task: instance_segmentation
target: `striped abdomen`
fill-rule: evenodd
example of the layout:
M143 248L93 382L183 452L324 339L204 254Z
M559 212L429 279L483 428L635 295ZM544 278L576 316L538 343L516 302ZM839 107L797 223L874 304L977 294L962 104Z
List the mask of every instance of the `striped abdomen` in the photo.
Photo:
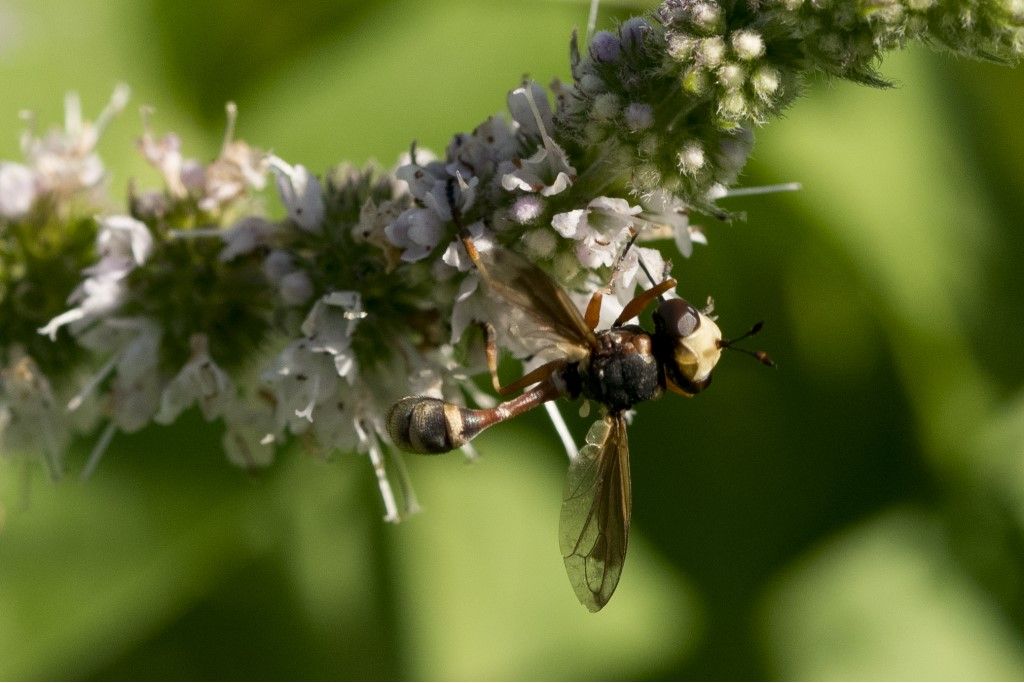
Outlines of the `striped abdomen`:
M394 443L401 449L409 452L425 454L439 454L461 447L487 427L499 420L492 410L471 410L436 398L416 396L403 398L393 406L387 415L387 429Z
M467 409L437 398L417 396L403 398L392 407L387 416L387 428L392 441L401 449L412 453L431 454L444 453L463 446L489 426L516 416L563 394L564 390L548 378L517 397L488 409Z

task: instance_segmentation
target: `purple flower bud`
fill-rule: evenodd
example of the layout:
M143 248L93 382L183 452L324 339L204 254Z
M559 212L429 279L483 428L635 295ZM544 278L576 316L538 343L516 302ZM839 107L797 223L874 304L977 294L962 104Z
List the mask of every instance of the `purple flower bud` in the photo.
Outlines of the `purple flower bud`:
M619 39L614 35L606 31L600 31L593 36L590 45L590 52L593 59L598 62L607 63L611 63L618 60L621 50L621 45Z

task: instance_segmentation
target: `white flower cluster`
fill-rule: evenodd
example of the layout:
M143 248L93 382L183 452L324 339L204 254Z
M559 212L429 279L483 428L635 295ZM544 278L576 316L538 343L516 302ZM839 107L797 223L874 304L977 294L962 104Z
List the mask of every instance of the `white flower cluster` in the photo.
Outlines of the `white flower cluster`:
M24 115L30 126L21 137L21 147L26 163L0 161L0 219L17 220L27 215L40 198L49 197L66 213L69 203L84 194L98 191L105 176L104 167L95 149L104 130L113 118L127 104L129 93L127 86L121 85L115 89L110 101L94 122L84 120L78 95L70 92L65 99L65 128L51 130L41 136L35 132L31 113Z
M1013 58L1019 51L1024 16L1017 2L886 0L721 3L710 0L666 0L651 18L634 18L571 49L573 82L544 88L528 80L507 95L508 115L491 116L470 133L455 135L441 158L414 147L392 172L341 166L321 177L234 138L236 109L229 104L227 130L218 157L206 164L186 156L177 135L156 136L146 110L138 149L163 177L162 189L129 193L128 210L111 210L102 192L105 172L95 150L100 134L128 97L122 86L94 123L83 121L76 96L68 96L64 130L23 137L24 162L0 162L0 454L37 456L58 477L69 442L84 435L95 445L83 473L93 472L115 434L173 422L190 409L223 426L223 448L231 461L247 469L268 465L281 444L296 440L321 455L354 451L366 454L377 477L388 520L396 522L419 507L385 429L385 414L397 399L413 394L484 406L494 403L471 379L484 368L476 322L493 325L501 347L531 367L544 355L525 316L485 291L462 239L469 235L480 254L501 248L521 253L553 276L582 305L594 291L604 290L602 325L614 320L634 295L667 275L671 265L657 249L627 246L634 241L671 240L684 257L706 239L689 218L694 209L726 219L714 202L731 195L795 188L791 185L731 190L753 147L752 127L788 104L803 72L818 70L873 83L872 59L916 32L964 52ZM259 195L270 172L287 215L268 217ZM553 411L563 442L571 441Z

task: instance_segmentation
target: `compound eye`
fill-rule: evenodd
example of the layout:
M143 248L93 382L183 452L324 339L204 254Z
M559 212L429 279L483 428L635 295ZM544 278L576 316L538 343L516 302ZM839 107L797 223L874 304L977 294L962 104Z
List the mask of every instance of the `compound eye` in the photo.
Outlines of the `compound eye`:
M700 313L684 299L669 299L660 304L657 310L658 316L667 333L678 338L686 338L695 333L700 328Z

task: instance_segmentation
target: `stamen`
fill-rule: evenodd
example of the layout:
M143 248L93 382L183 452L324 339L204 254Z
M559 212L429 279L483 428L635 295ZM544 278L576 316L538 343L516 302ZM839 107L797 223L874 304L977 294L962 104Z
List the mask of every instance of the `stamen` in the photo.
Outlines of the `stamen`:
M600 0L591 0L590 8L589 12L585 39L585 43L589 44L591 36L594 34L597 22Z
M113 370L119 360L119 356L115 355L96 373L91 377L83 388L74 396L69 401L67 405L67 410L71 412L77 410L88 396L92 394L105 377Z
M312 413L315 406L320 386L320 379L319 375L314 375L310 398L309 402L305 408L295 411L296 417L303 418L312 424L313 420Z
M358 436L361 442L367 447L368 455L376 477L380 494L384 504L386 513L384 517L384 521L397 524L401 519L398 509L397 502L385 469L382 450L378 442L365 428L361 421L357 419L353 422Z
M471 463L477 461L480 456L479 452L475 448L471 442L463 445L460 449L463 453L467 462Z
M139 109L140 117L142 121L143 133L152 137L151 120L155 112L155 108L150 105L142 105Z
M35 140L37 121L34 112L26 109L18 111L18 116L26 128L22 131L19 141L22 154L27 158L31 157L32 145L34 138Z
M754 196L774 193L798 191L802 189L802 184L798 182L785 183L769 185L726 189L721 196L726 197Z
M43 327L37 329L38 333L49 337L52 341L56 341L58 332L61 327L81 319L85 317L86 313L81 307L76 307L65 312L53 318Z
M403 459L400 454L389 451L387 452L398 478L399 488L401 492L403 502L401 519L406 519L412 515L420 513L422 509L415 494L410 477ZM474 454L474 457L478 457L474 449L470 447ZM375 434L371 438L377 441Z
M97 117L94 126L97 137L101 134L109 124L118 114L124 110L129 100L131 91L127 84L121 83L116 86L112 95L108 103Z
M233 140L236 126L238 110L236 103L232 102L228 102L225 106L227 121L222 147L222 154L226 151Z
M82 126L82 118L81 101L77 92L69 91L65 96L65 132L72 136L76 136L81 132Z
M89 479L95 470L110 444L117 430L117 426L114 422L110 422L104 430L92 451L86 464L82 471L80 476L83 481Z
M548 401L543 405L560 439L567 456L570 461L574 460L577 456L578 450L571 433L568 428L557 406L554 401Z

